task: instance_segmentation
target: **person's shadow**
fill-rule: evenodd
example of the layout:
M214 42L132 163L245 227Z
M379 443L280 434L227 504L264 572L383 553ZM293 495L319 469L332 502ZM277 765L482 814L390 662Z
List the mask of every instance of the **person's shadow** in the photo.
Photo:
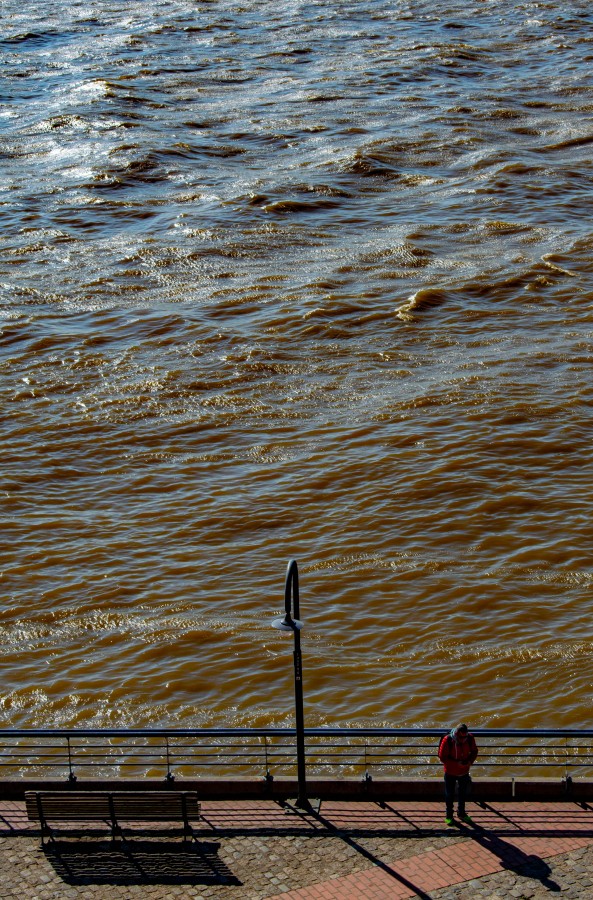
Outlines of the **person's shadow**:
M551 870L548 864L539 856L526 853L511 843L499 837L494 833L488 832L480 826L474 825L473 829L461 826L460 831L499 858L503 868L514 872L519 875L537 880L551 892L560 892L561 888L551 877Z

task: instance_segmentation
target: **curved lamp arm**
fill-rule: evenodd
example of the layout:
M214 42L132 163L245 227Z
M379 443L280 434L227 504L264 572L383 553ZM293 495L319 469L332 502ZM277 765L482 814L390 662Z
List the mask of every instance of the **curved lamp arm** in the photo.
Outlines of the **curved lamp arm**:
M273 620L272 625L279 630L288 632L289 631L296 633L302 629L303 624L299 619L299 593L298 570L297 564L295 560L291 560L288 564L285 585L285 615L283 619L277 619Z
M288 563L285 582L285 611L288 619L293 618L298 620L300 612L299 603L299 583L298 568L296 560L292 559Z

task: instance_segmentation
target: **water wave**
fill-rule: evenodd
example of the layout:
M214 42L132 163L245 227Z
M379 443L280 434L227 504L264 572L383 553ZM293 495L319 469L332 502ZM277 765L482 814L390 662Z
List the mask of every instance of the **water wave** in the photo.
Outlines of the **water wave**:
M307 723L444 725L467 715L476 725L580 726L589 701L590 491L591 249L590 10L582 0L543 5L471 2L463 11L446 2L260 5L256 11L226 0L198 7L186 0L119 8L91 0L82 10L43 0L31 10L7 0L3 6L0 210L0 340L4 537L0 606L0 717L5 725L286 725L292 722L291 648L268 624L283 607L283 577L288 557L300 562ZM461 691L451 672L470 670Z

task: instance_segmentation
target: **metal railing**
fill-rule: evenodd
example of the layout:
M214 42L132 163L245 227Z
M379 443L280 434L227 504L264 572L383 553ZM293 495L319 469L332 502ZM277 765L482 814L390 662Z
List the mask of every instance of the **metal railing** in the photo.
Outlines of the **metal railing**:
M65 778L74 781L78 778L150 777L168 779L239 775L271 779L276 776L292 776L297 772L296 729L222 729L34 729L0 729L0 778L37 777ZM319 728L305 730L307 776L378 777L414 777L441 773L436 751L444 729ZM477 741L480 753L472 771L478 775L509 776L587 777L593 773L593 730L557 730L477 729L472 731Z

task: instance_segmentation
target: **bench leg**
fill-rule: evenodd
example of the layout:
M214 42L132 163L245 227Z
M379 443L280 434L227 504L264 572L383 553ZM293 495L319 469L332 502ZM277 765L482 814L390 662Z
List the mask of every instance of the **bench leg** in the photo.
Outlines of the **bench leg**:
M112 841L116 841L116 837L123 841L123 835L116 816L114 804L113 795L110 793L108 797L109 802L111 833Z
M197 840L194 830L188 819L186 821L185 819L183 827L183 839L184 845L188 840L188 839L192 842Z

